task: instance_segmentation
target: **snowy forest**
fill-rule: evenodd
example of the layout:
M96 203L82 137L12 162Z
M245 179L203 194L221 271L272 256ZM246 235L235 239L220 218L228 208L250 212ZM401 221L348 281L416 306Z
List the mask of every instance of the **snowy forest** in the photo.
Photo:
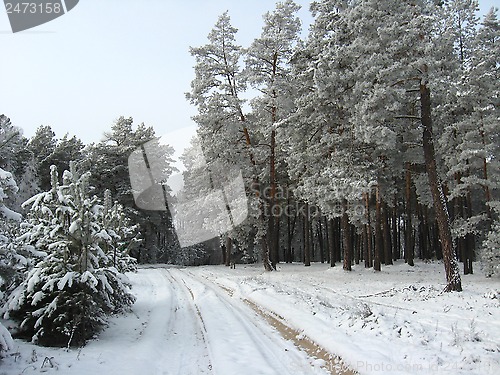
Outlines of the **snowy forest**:
M148 124L135 124L131 114L122 114L103 135L101 142L86 144L73 135L56 135L49 125L41 125L32 137L25 137L21 128L10 120L8 112L0 117L0 309L3 317L20 323L16 335L42 345L66 347L83 345L106 326L107 317L128 310L135 300L125 273L136 270L139 265L160 263L186 266L258 264L271 273L282 263L323 263L349 271L359 266L379 271L399 260L413 266L415 260L440 260L444 266L447 292L462 292L463 275L474 274L476 264L488 278L500 276L500 72L500 25L496 8L479 19L475 0L430 1L320 0L311 3L312 24L306 33L297 14L299 7L291 0L285 0L264 16L263 32L248 46L238 45L238 25L232 25L229 11L221 15L208 35L207 44L189 49L195 63L191 88L185 97L198 111L193 118L208 166L217 165L242 170L248 202L248 217L241 225L215 239L181 249L169 212L141 210L134 201L128 167L130 153L160 136ZM170 147L159 146L167 178L173 171ZM13 348L10 336L0 322L0 353Z

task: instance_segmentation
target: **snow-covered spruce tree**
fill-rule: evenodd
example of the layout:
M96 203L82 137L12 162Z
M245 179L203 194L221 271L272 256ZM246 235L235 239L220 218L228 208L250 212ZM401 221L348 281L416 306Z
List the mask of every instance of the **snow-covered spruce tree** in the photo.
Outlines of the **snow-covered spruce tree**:
M0 302L3 302L4 292L8 287L11 282L11 280L15 278L17 265L22 262L20 258L17 254L14 247L10 224L11 220L18 221L22 218L20 215L12 211L6 207L4 201L10 194L14 194L18 189L16 184L10 173L0 168ZM11 335L4 326L0 322L0 360L5 353L13 348L13 343Z
M25 202L25 206L30 206L29 223L21 239L37 249L48 253L47 257L37 264L28 274L25 281L10 295L6 305L6 316L21 321L19 334L41 345L65 346L75 346L82 345L104 327L107 315L123 311L133 303L134 298L129 292L129 285L126 277L115 268L103 250L103 245L110 243L112 236L105 228L103 221L104 209L97 197L89 195L89 172L79 176L75 167L75 163L71 163L70 171L64 171L62 184L59 183L56 167L51 166L51 190L37 195Z
M6 353L13 349L14 349L14 343L12 337L8 331L2 324L0 321L0 361Z
M57 144L57 141L55 133L49 125L42 125L37 128L35 133L31 138L27 146L28 150L33 153L34 159L34 170L38 184L40 187L41 191L50 190L50 176L48 173L52 164L50 159L54 152Z
M19 229L19 225L22 219L21 215L6 206L6 200L13 197L18 190L17 184L13 178L12 174L0 168L0 303L3 302L4 295L17 284L23 269L29 265L29 258L18 253L18 246L15 240Z
M103 227L109 236L106 236L103 246L110 262L113 266L117 268L119 272L123 273L137 270L137 260L129 254L142 242L138 237L138 225L131 226L129 218L125 214L122 206L117 202L112 203L111 191L107 189L104 193L103 218Z

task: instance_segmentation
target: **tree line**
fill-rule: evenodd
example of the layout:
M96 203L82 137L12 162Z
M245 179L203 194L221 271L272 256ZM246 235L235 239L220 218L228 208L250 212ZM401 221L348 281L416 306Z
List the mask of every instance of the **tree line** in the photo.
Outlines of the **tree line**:
M480 23L476 15L477 1L361 1L319 0L311 4L313 21L306 38L301 38L301 23L296 14L300 7L291 0L277 3L275 10L265 14L262 34L245 49L236 43L237 33L227 12L221 15L208 37L207 45L190 49L195 61L195 77L186 98L199 110L195 119L205 155L210 162L239 166L245 175L251 211L246 223L223 236L229 265L232 245L238 244L247 257L262 260L266 270L273 270L280 261L303 261L307 266L312 261L342 262L345 270L360 262L376 270L401 258L412 266L416 256L422 259L443 259L446 271L447 291L461 291L459 262L463 262L463 274L473 273L473 261L481 259L488 277L498 272L499 256L498 208L499 166L498 160L499 140L499 26L496 10L492 9Z

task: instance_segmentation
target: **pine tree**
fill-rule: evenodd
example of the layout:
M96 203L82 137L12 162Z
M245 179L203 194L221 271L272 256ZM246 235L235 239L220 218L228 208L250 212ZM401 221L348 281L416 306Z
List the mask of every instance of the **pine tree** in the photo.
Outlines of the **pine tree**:
M130 225L139 225L139 231L142 235L142 242L132 250L132 254L140 263L147 262L155 263L158 261L169 262L164 258L169 246L175 246L170 214L166 211L146 210L144 205L136 206L131 184L128 160L132 153L140 149L141 145L150 144L149 148L157 153L165 152L165 147L154 147L154 143L158 141L155 137L154 129L143 124L134 125L133 118L120 117L113 124L110 131L106 132L103 140L97 144L90 146L87 151L89 156L82 164L92 172L90 183L98 191L111 190L112 201L117 201L123 208L125 216L130 220ZM168 169L169 163L166 158L162 166ZM157 155L158 159L163 156Z
M482 171L481 178L475 181L483 188L490 225L481 249L481 259L486 276L500 275L500 162L498 158L500 151L500 136L498 130L500 91L498 83L500 79L498 67L500 60L500 52L498 46L500 39L500 23L497 15L498 9L492 8L485 17L476 37L476 48L472 60L470 74L470 93L469 97L473 104L475 109L473 118L478 124L483 147L478 155L482 160Z
M26 338L43 345L68 346L82 345L104 327L107 314L123 311L133 303L134 298L128 291L129 286L126 277L115 268L103 249L104 245L109 245L116 234L106 229L104 225L104 209L97 197L89 194L89 172L79 175L73 162L69 171L65 171L60 185L56 167L51 166L51 190L36 195L25 203L30 209L26 231L21 237L23 242L49 254L29 272L24 282L9 296L6 315L21 321L20 331Z
M4 356L5 354L14 349L14 342L10 334L0 321L0 361Z
M227 12L220 16L216 24L208 36L209 42L201 47L191 48L191 53L196 59L195 72L196 76L191 85L191 91L186 95L189 101L198 108L198 114L193 118L199 126L198 133L208 168L215 164L218 170L224 170L224 168L241 170L245 180L250 181L250 208L247 222L252 222L251 227L255 228L255 240L260 242L262 262L266 270L273 270L269 257L269 248L266 236L265 208L261 193L261 182L258 177L260 173L257 162L255 143L258 140L251 128L252 123L243 109L244 103L242 96L247 88L247 83L239 64L243 56L243 50L235 41L237 30L231 24L229 16ZM242 231L234 231L228 235L231 238Z
M15 243L15 237L18 227L18 222L21 221L21 215L8 208L5 204L5 200L14 194L18 191L18 187L11 174L0 168L0 305L4 300L4 295L10 291L17 282L19 275L19 270L28 265L28 260L17 252L17 247ZM7 329L0 323L0 361L6 353L14 348L14 344L11 336ZM0 134L0 142L5 141Z
M253 109L252 114L262 144L267 146L263 154L267 154L268 167L263 170L266 175L258 177L260 181L269 183L269 194L264 194L266 209L270 214L267 219L267 237L272 265L274 269L279 259L279 238L280 216L272 213L278 210L280 202L277 196L279 183L280 165L284 165L282 148L277 143L279 122L287 118L294 109L293 102L294 88L290 80L291 73L290 62L295 47L299 40L301 22L295 13L301 8L291 0L276 3L276 10L264 14L264 24L261 36L253 41L251 45L246 51L245 64L245 74L250 85L262 94L258 97L254 98L251 103ZM280 174L286 177L286 172Z
M472 197L478 187L473 180L482 174L482 160L476 157L482 147L480 133L476 121L472 120L474 110L471 99L466 92L470 92L470 73L472 58L474 51L474 40L477 32L476 1L462 0L448 1L443 8L444 19L439 44L446 45L453 49L454 53L449 55L447 63L448 87L443 84L436 88L434 96L441 97L436 116L436 120L445 124L444 131L436 137L438 151L443 157L447 172L446 180L443 181L446 185L452 223L452 234L457 245L457 252L464 265L464 274L473 273L472 262L474 255L475 240L474 236L478 230L478 224L484 219L484 215L473 212L472 203Z
M500 202L496 201L494 202L490 202L490 208L494 216L494 220L490 230L487 234L485 239L482 244L481 255L481 261L486 277L500 276Z
M141 241L138 237L138 225L131 225L130 220L125 214L123 206L116 202L112 203L112 195L110 190L104 192L103 212L102 214L103 228L109 236L102 244L111 265L119 270L119 272L123 273L137 270L137 260L131 254L135 248L139 246Z
M11 173L7 172L0 168L0 303L4 298L4 293L8 292L16 281L17 272L16 271L26 265L27 261L18 255L16 250L16 246L14 242L18 225L21 220L21 215L13 211L5 205L5 200L17 192L18 188L13 178Z
M38 127L33 137L31 137L27 146L34 156L35 164L35 171L39 186L41 190L38 192L48 190L50 187L50 167L52 164L49 157L53 154L57 144L57 140L54 132L49 125L43 125Z

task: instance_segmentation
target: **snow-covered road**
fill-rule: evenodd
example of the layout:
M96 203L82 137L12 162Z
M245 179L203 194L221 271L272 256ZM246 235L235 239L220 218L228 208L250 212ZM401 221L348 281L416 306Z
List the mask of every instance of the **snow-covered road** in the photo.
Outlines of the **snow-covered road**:
M137 321L131 321L130 317L120 317L113 321L113 325L103 334L98 342L90 344L82 353L86 356L99 353L95 370L101 373L138 374L132 369L137 369L146 374L261 374L318 374L326 372L313 364L306 354L284 339L257 314L240 300L231 299L223 290L203 278L193 276L187 269L167 268L141 270L138 274L130 275L138 298L133 309Z
M0 362L0 375L55 373L72 375L105 374L136 375L245 374L322 374L341 373L348 365L360 374L385 374L404 375L444 373L467 375L487 375L500 373L500 285L498 279L486 279L477 266L475 275L466 275L463 293L443 293L444 284L443 265L439 262L418 262L411 268L401 261L378 272L360 266L349 272L324 264L314 264L308 268L300 264L280 265L277 272L265 272L260 265L238 265L236 269L222 266L207 266L188 268L165 266L142 268L136 273L128 274L137 300L130 313L112 318L108 328L96 339L83 348L70 350L39 347L16 339L17 353ZM331 357L331 353L341 355L343 362Z
M21 357L14 362L7 360L0 367L0 374L18 374L22 369L24 374L58 371L65 374L176 375L219 374L265 375L329 374L327 370L321 367L322 362L310 357L290 341L286 340L266 320L241 299L233 298L223 289L203 277L193 275L188 269L172 268L141 269L137 274L129 274L137 300L133 307L132 313L111 319L110 326L95 340L80 350L71 350L43 348L16 341L20 346ZM42 363L45 358L52 358L53 368L48 361ZM26 358L31 350L33 358Z
M200 346L204 344L209 353L210 368L217 374L281 374L286 375L327 373L312 365L314 360L310 359L290 342L283 339L278 332L270 327L266 321L239 299L233 299L217 286L206 280L192 275L187 270L173 269L156 271L166 273L171 280L171 284L178 300L182 300L186 315L192 315L187 319L191 320L196 316L204 341Z

